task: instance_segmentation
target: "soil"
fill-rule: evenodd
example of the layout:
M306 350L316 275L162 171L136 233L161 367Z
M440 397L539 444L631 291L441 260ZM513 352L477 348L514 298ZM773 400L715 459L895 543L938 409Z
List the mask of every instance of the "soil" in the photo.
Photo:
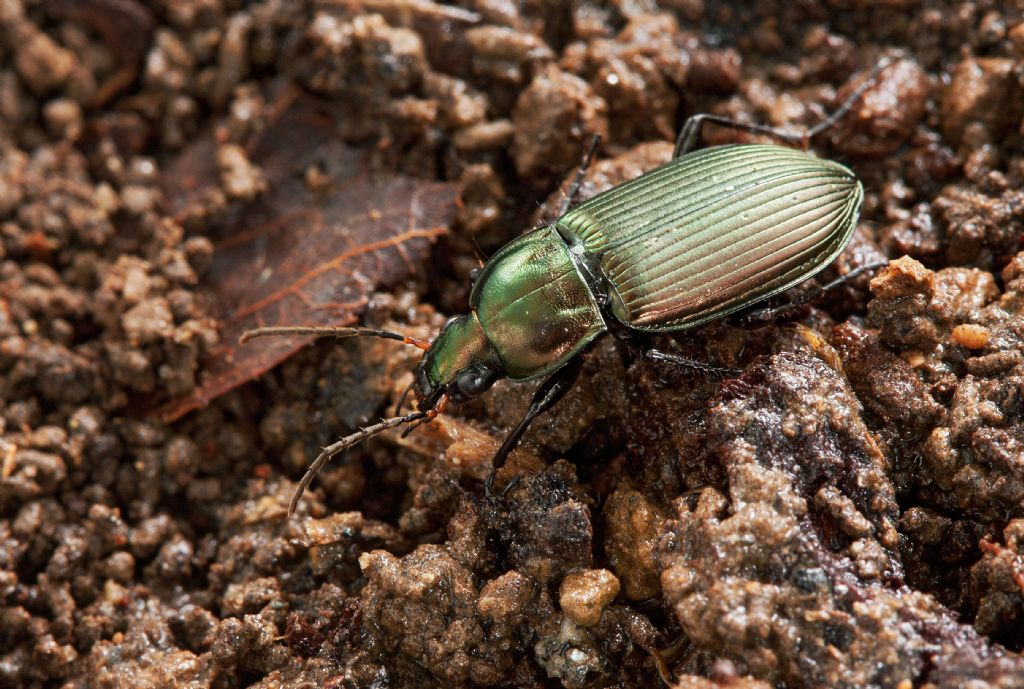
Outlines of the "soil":
M0 0L0 687L656 687L1024 687L1024 8L1012 2L916 0L728 3L715 0L464 0L451 6L420 0ZM552 218L594 134L604 141L574 203L667 161L684 118L699 111L801 131L823 120L885 56L891 60L851 113L812 142L817 154L847 163L864 183L865 201L855 237L833 266L795 293L883 259L890 265L825 294L791 321L748 330L725 321L657 339L657 345L738 373L719 374L637 359L609 337L588 353L580 383L532 428L497 478L498 496L483 492L491 456L537 386L505 382L406 436L394 430L354 448L323 470L290 518L286 511L297 481L319 448L392 411L421 352L384 339L237 346L238 331L255 323L363 323L430 340L448 316L465 311L471 270L518 233ZM705 143L737 141L736 132L709 129Z

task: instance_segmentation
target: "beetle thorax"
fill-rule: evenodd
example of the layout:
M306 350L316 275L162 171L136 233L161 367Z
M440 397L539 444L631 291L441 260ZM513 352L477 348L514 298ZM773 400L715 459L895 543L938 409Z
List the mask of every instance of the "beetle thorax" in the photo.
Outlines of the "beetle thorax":
M565 241L552 226L547 226L522 235L509 243L493 256L481 272L470 295L470 305L483 331L501 362L505 374L512 380L527 380L544 375L562 366L606 328L596 299L570 253Z

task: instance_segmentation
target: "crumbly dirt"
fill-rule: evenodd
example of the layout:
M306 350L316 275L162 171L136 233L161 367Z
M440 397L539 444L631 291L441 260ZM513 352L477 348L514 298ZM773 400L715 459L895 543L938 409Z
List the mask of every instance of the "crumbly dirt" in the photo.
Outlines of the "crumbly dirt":
M733 3L716 0L463 0L446 6L427 0L0 0L0 687L121 688L654 687L715 689L845 687L1024 687L1024 8L993 0ZM658 339L658 345L739 373L720 375L635 358L610 337L588 352L580 383L532 428L497 478L498 495L483 493L491 456L537 386L505 382L407 436L394 431L354 448L323 471L290 519L286 510L297 480L321 446L389 412L408 383L418 351L383 339L314 343L273 368L234 372L247 383L215 396L208 373L234 365L230 325L248 314L225 299L224 273L256 284L278 269L300 280L323 259L322 222L302 245L306 199L337 200L354 179L458 191L457 205L430 194L452 220L406 252L361 230L342 242L369 262L345 271L344 314L429 340L448 316L465 311L470 272L510 238L553 216L594 133L604 140L574 203L669 160L674 134L687 116L701 111L797 130L814 125L843 100L884 55L892 59L852 112L813 142L817 153L849 164L864 182L866 197L855 239L818 282L888 258L889 266L829 292L788 323L746 330L728 321ZM231 251L256 225L296 237L295 261L265 263L258 244L231 266ZM365 217L398 232L422 217L414 195L395 193ZM200 407L172 422L162 410L187 397ZM737 141L736 133L712 128L706 143Z

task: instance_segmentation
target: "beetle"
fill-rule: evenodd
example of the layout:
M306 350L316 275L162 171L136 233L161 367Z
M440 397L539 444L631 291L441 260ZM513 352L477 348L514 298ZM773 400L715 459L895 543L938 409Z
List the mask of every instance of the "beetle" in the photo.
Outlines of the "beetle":
M690 117L680 132L671 162L568 208L599 142L595 138L554 222L513 239L489 259L472 281L468 313L450 318L431 343L371 328L265 327L244 333L241 342L268 335L373 336L397 340L424 350L411 385L418 399L416 412L401 416L404 393L396 416L367 427L325 448L303 476L288 509L291 515L305 489L330 457L385 429L408 424L407 432L441 414L449 402L461 403L485 393L500 377L523 382L546 376L521 421L511 431L496 454L485 486L489 495L493 478L532 421L562 398L579 375L583 351L600 335L610 332L621 337L686 330L746 309L810 278L831 263L849 242L857 222L864 189L854 173L842 164L815 157L806 151L812 138L845 115L891 60L881 60L865 80L833 114L802 134L701 114ZM754 143L699 147L702 127L708 123L775 138L790 146ZM706 365L652 349L642 351L647 357L713 370ZM875 266L865 266L831 283L826 288ZM780 309L764 309L769 317Z

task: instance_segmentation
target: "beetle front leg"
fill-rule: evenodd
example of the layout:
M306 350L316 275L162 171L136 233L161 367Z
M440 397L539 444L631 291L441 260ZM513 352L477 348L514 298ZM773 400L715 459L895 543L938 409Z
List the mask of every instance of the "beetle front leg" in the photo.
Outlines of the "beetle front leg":
M485 482L485 491L488 496L492 495L493 482L497 472L505 463L510 453L516 446L532 421L556 404L568 391L576 381L582 369L583 357L578 355L567 364L550 375L535 392L527 412L505 439L493 458L491 471Z

